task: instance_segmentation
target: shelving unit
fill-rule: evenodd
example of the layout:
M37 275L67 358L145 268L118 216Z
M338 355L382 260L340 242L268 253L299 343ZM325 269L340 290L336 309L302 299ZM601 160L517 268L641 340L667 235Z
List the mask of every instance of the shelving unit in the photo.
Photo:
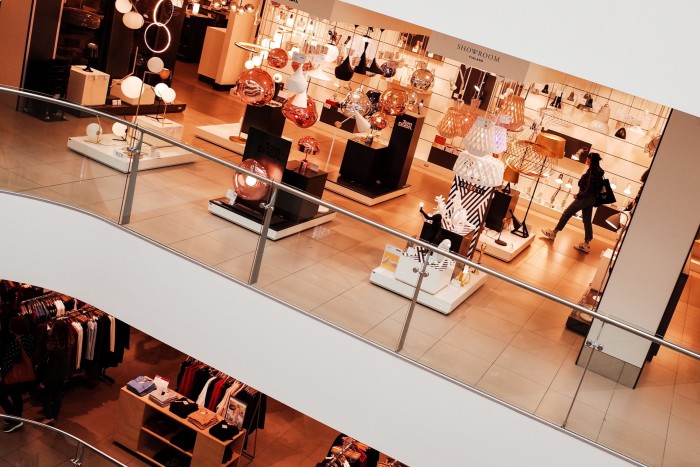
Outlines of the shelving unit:
M118 418L114 438L114 442L134 452L155 465L163 465L156 459L159 453L166 453L168 457L178 457L184 465L208 467L215 466L239 467L245 436L245 430L241 430L237 436L228 441L222 441L209 434L208 430L201 430L185 419L181 418L169 411L167 407L161 407L149 400L148 396L138 396L124 387L120 390ZM195 438L193 450L189 451L173 444L172 440L178 433L190 431Z

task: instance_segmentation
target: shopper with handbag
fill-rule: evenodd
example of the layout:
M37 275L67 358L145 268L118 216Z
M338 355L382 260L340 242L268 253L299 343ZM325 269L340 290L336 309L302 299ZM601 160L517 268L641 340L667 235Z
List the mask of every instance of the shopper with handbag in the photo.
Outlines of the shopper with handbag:
M556 226L553 230L549 229L542 229L545 238L552 241L556 239L556 235L563 229L573 215L580 211L582 212L582 218L584 226L584 242L574 246L574 248L585 253L590 252L590 243L593 238L592 221L592 213L598 194L602 191L604 180L604 172L600 165L602 158L598 153L590 153L585 163L589 166L587 171L583 174L578 183L579 191L574 197L574 201L564 210Z
M52 425L59 414L62 400L62 395L66 380L70 374L69 349L69 335L68 324L64 321L57 321L53 326L47 339L46 349L37 366L37 376L39 393L42 403L45 417L41 420L42 423Z
M9 336L3 346L0 358L0 374L2 378L0 385L0 405L8 416L22 417L23 411L23 394L31 389L35 381L34 367L31 360L34 353L34 340L30 332L29 321L23 316L19 315L9 319ZM4 432L9 433L17 430L23 426L23 422L5 419Z

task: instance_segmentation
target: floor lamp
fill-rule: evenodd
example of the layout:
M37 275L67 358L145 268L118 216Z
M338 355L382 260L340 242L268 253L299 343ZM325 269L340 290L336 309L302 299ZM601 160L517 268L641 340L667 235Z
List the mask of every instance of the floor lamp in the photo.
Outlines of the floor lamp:
M566 140L556 135L540 132L534 142L525 140L513 142L507 150L504 156L506 166L521 174L536 178L534 190L536 192L539 181L542 176L555 168L558 160L564 157L564 152ZM520 227L510 231L515 235L525 238L530 237L526 221L532 202L531 196Z

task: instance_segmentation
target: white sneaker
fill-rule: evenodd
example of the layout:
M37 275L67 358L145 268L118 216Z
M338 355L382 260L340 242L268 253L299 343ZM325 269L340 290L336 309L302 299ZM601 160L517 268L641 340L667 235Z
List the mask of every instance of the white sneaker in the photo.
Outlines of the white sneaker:
M574 248L584 253L589 253L590 249L590 245L589 244L584 242L580 244L574 245Z
M556 236L556 234L553 230L549 229L541 229L541 233L542 232L546 239L551 240L555 240Z

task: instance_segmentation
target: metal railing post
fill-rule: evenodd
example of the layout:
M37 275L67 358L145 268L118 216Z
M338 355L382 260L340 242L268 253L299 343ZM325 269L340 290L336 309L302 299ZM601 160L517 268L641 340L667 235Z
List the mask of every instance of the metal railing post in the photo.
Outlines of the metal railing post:
M73 465L80 466L82 465L84 454L84 449L85 445L81 442L78 442L78 445L77 445L75 457L71 458L70 460Z
M584 379L589 367L592 357L595 351L602 351L605 347L597 342L600 338L605 323L602 323L595 340L586 339L584 345L591 349L586 361L582 375L581 379L579 381L573 397L572 402L569 408L566 416L562 424L562 428L566 428L567 423L573 409L577 397L582 385Z
M264 217L256 252L249 279L249 284L252 285L257 282L263 257L264 250L271 221L274 209L274 205L278 192L278 188L274 186L268 204L261 203L261 206L265 211Z
M426 277L430 274L426 271L430 258L432 257L432 252L429 252L425 258L422 266L420 270L417 268L413 268L413 272L418 274L417 282L415 289L402 330L398 345L397 344L396 352L400 352L403 348L407 335L412 317L420 291L424 277Z
M129 147L128 149L131 156L131 162L127 178L127 182L121 210L120 218L118 224L123 225L129 223L132 209L139 163L143 141L143 132L139 131L135 147Z

